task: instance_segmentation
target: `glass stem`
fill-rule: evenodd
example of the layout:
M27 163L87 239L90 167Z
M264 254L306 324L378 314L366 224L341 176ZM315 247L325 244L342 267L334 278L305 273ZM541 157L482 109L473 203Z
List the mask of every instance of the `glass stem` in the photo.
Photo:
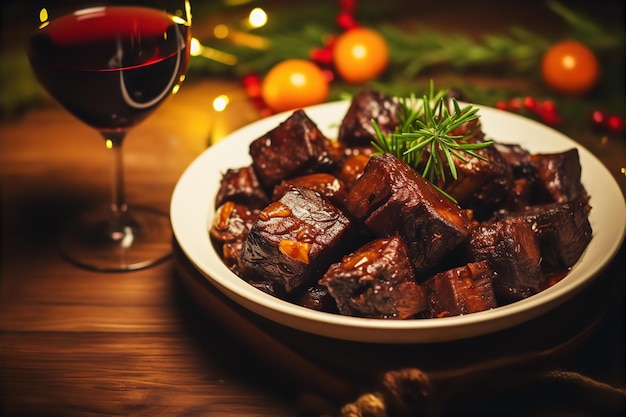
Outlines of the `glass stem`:
M111 155L111 175L112 173L111 203L110 207L113 215L112 226L112 233L115 235L120 232L124 233L124 229L129 226L126 217L127 207L125 194L122 149L122 144L125 136L125 132L110 132L104 134L105 144L110 151Z

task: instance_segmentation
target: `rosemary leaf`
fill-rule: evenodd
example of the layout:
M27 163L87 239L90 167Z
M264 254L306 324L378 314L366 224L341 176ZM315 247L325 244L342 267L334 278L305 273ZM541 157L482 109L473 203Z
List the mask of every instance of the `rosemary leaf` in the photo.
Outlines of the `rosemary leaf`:
M446 90L435 91L432 80L428 94L424 94L419 101L414 94L398 98L399 108L397 116L399 123L395 131L385 135L373 119L372 122L376 136L372 144L379 153L391 153L415 169L421 171L421 175L434 185L438 183L447 181L446 168L453 180L459 179L455 161L468 162L470 157L486 160L483 156L474 151L493 145L493 141L469 143L468 139L473 135L475 128L470 128L467 124L479 118L478 109L469 104L462 107L454 98L449 99ZM464 125L469 129L461 130Z

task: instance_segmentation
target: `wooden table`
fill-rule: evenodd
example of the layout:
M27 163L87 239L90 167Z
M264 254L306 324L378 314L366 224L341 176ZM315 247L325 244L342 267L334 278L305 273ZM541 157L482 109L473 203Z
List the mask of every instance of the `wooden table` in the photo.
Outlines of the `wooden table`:
M373 366L369 381L349 366L332 368L333 352L344 359L355 346L321 339L275 327L252 317L202 285L180 254L155 267L131 273L113 274L89 272L67 263L56 251L56 237L64 222L86 208L107 203L109 194L108 156L101 140L92 130L79 123L53 103L27 113L18 120L4 120L0 127L0 151L2 238L0 297L0 413L7 416L264 416L297 415L307 411L316 416L354 398L378 378ZM124 149L129 204L145 204L167 212L173 187L186 166L206 148L209 134L222 135L259 118L237 82L221 80L199 80L187 84L129 136ZM624 368L623 278L626 272L623 262L616 260L592 292L608 304L592 317L584 337L567 356L567 365L613 387L623 384ZM591 135L585 143L615 171L626 162L626 146L623 141L600 146ZM222 92L231 95L228 110L217 119L211 108L211 99ZM358 357L384 368L386 362L377 360L378 348L360 346ZM619 394L612 393L605 404L599 399L601 410L622 411ZM306 357L313 343L320 348L319 356L326 360L316 369L316 357ZM562 366L558 356L549 356L548 364ZM556 411L539 407L547 415L566 415ZM623 190L625 179L616 175ZM195 301L210 303L202 308ZM505 373L499 378L517 377ZM592 353L598 360L588 360Z

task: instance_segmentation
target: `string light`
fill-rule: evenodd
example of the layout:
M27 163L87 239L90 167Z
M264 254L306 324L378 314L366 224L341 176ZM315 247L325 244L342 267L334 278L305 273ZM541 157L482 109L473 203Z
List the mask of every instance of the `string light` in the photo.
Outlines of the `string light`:
M192 38L190 44L190 55L193 56L201 56L203 47L200 42L197 38Z
M224 39L228 37L229 33L229 29L227 25L223 24L219 24L214 27L213 31L213 35L218 39Z
M259 50L268 49L271 43L264 37L241 31L230 31L229 35L229 39L236 45L240 45Z
M190 45L190 56L201 56L214 61L231 66L237 64L237 57L233 55L201 44L197 38L192 38Z
M47 21L49 17L48 12L46 8L42 8L40 11L39 15L40 21L41 22L43 23Z
M213 100L213 109L218 112L221 112L225 110L228 105L230 100L228 96L223 94L218 96Z
M39 13L39 17L41 24L40 23L39 29L41 29L47 26L49 23L48 18L49 20L49 15L47 10L46 8L42 8Z
M228 131L228 119L222 116L221 113L226 110L230 102L230 98L227 94L222 94L217 96L213 99L212 106L215 113L208 140L208 145L214 144L226 137Z
M256 8L252 9L249 15L248 22L251 28L259 28L264 26L267 22L268 18L266 12L261 8Z

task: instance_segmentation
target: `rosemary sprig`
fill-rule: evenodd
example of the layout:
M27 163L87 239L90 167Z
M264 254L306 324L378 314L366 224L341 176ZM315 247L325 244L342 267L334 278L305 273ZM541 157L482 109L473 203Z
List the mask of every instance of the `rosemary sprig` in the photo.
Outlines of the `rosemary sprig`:
M475 143L467 142L477 128L467 129L462 134L454 133L458 128L478 118L478 109L469 104L462 108L454 97L449 99L446 90L435 91L433 82L431 80L429 94L417 99L415 95L399 98L398 125L393 133L385 135L373 119L372 123L377 137L372 143L379 153L391 153L417 170L421 170L422 176L438 188L436 183L446 181L446 166L453 180L459 178L453 156L464 162L468 162L468 156L483 160L487 159L474 151L493 145L493 140ZM452 198L444 192L448 198Z

